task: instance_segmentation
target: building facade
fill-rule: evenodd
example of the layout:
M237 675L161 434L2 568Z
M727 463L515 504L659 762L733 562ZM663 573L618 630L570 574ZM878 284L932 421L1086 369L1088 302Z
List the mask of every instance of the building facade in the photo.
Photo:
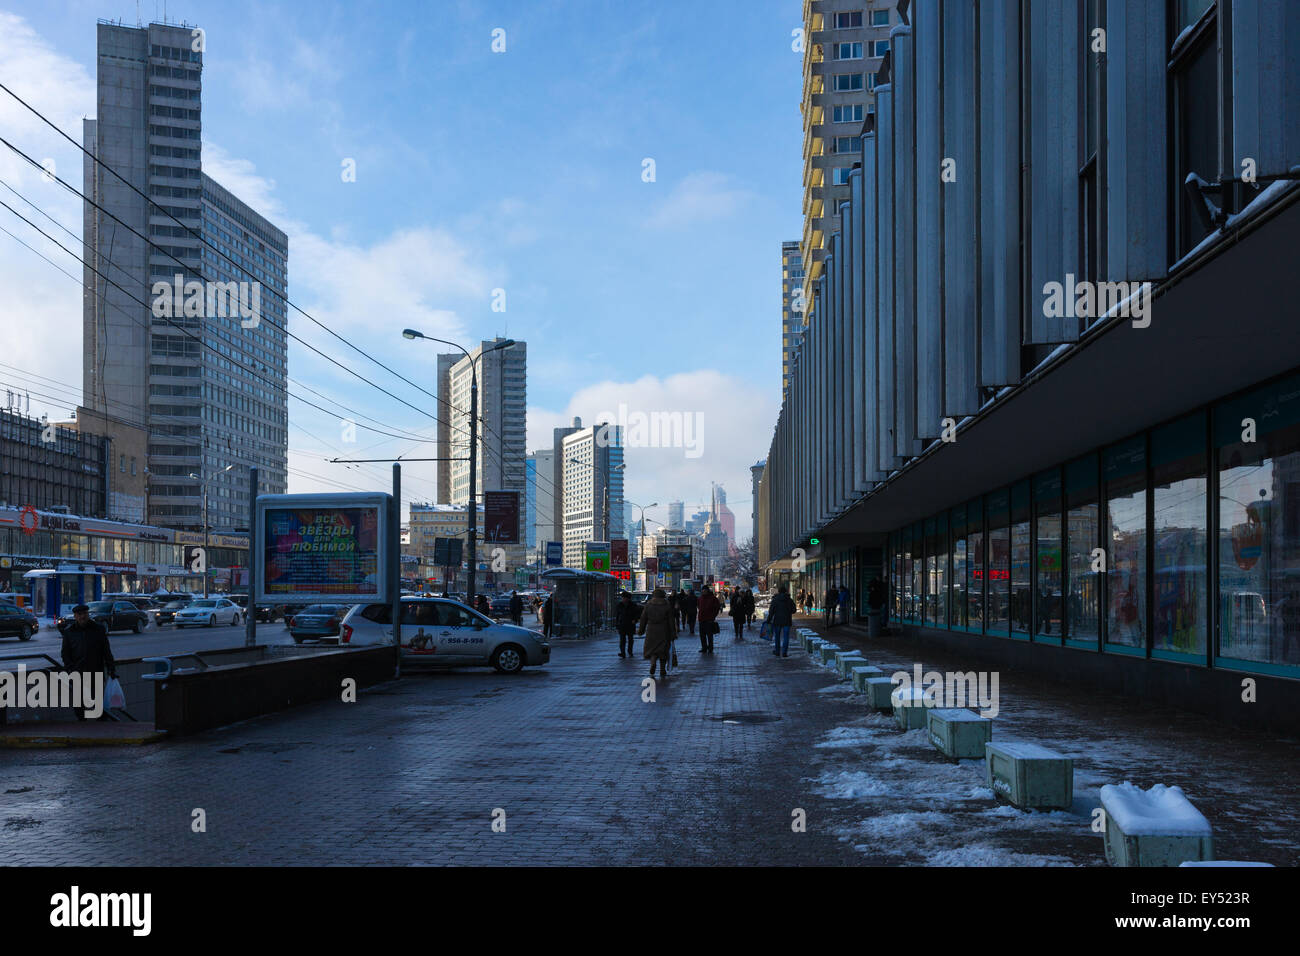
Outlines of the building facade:
M614 424L601 423L572 432L561 439L560 456L563 466L563 533L564 567L582 569L585 563L584 543L590 541L609 541L611 530L624 528L622 428Z
M440 381L441 418L447 419L447 444L440 444L440 457L458 459L447 462L449 504L465 505L469 498L469 413L472 383L477 373L479 415L476 483L479 496L486 491L509 491L518 494L520 513L520 542L490 546L504 548L508 568L522 567L528 562L526 538L528 524L526 450L526 343L517 341L507 348L492 348L506 340L498 338L484 341L446 369L445 383Z
M788 394L792 365L803 326L804 314L803 285L804 273L802 255L797 241L782 242L782 398Z
M803 129L803 232L799 245L803 277L803 303L811 307L830 235L839 230L839 206L848 196L848 175L853 166L861 161L861 126L874 110L873 90L876 72L890 44L889 31L895 21L895 0L803 0L804 53L801 110Z
M202 490L207 484L210 527L231 528L248 523L248 466L259 466L262 493L283 493L287 486L287 239L285 234L201 171L201 99L203 56L192 27L156 23L140 28L102 22L97 25L97 118L84 121L84 192L103 212L87 201L84 216L85 267L83 402L93 411L148 429L149 520L163 526L197 528L203 523Z
M555 470L555 450L551 448L534 451L529 457L529 549L535 553L529 560L535 563L539 552L544 562L544 552L547 541L563 540L554 536L555 512L555 487L553 483Z
M831 236L814 311L761 481L760 516L769 570L788 571L796 548L814 592L843 581L859 614L874 576L887 582L892 626L939 646L1218 714L1234 721L1294 727L1300 645L1300 344L1290 312L1300 279L1286 264L1300 235L1300 108L1300 84L1300 8L1273 0L1155 4L1113 0L1026 6L1013 2L973 5L919 0L892 32L890 55L876 87L876 121L863 128L863 167L851 173L840 233ZM1243 672L1270 686L1271 705L1236 708Z

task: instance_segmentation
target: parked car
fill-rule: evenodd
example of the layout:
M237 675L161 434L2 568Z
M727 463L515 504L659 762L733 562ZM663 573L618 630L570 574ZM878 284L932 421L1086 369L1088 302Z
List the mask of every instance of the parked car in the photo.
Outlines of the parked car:
M337 639L340 631L340 623L351 607L350 605L319 604L309 606L294 614L288 626L289 632L295 643L302 643L304 639Z
M21 641L29 641L39 628L39 621L30 610L6 603L0 603L0 637L16 637Z
M206 626L238 624L242 619L241 608L227 598L217 597L195 600L182 609L175 612L174 621L178 629L188 626Z
M286 606L282 604L273 604L259 603L256 607L256 620L260 623L271 623L285 616L286 610Z
M109 601L102 600L89 602L87 606L90 618L99 623L109 632L117 630L130 630L137 634L149 624L149 616L129 601ZM67 614L59 619L58 625L60 629L73 621L73 615Z
M175 614L193 602L188 598L178 598L165 601L154 613L154 620L157 625L174 623Z
M526 666L539 666L549 662L550 644L539 632L508 624L497 623L461 603L441 598L414 598L402 600L402 664L443 668L466 666L491 666L504 673L516 673ZM340 646L352 646L392 643L391 605L383 604L355 605L343 619L340 630Z
M489 605L491 616L495 618L505 617L509 617L510 598L510 594L506 593L499 593L489 597Z

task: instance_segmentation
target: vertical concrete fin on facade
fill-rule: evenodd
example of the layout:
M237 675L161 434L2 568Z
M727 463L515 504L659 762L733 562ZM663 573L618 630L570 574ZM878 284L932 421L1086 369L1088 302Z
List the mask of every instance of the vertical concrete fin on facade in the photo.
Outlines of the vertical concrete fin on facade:
M834 451L833 458L836 479L835 514L841 513L847 506L852 488L851 437L851 393L846 362L850 352L849 346L850 336L847 320L849 296L848 292L847 271L845 267L847 242L843 217L847 209L847 201L839 205L841 229L834 237L835 267L833 278L836 289L834 297L834 330L832 338L832 354L834 374L835 413L832 420L834 439L837 447Z
M878 336L876 391L876 408L878 435L877 468L886 474L894 470L898 461L895 445L894 310L894 285L896 280L894 261L893 122L893 93L891 83L876 86L877 125L875 159L876 223L877 330Z
M846 271L849 278L849 309L847 317L850 361L848 367L850 412L851 496L855 499L869 488L867 464L870 430L866 397L870 382L867 372L867 330L863 296L865 284L863 248L864 242L864 226L862 218L863 192L863 169L859 168L849 174L850 199L844 226L846 238Z
M939 438L942 428L945 369L943 359L944 317L943 313L942 222L940 75L941 26L938 14L939 0L916 0L910 8L915 84L915 120L916 232L915 255L916 293L916 381L917 435L922 439Z
M876 224L876 201L875 170L876 136L873 132L862 137L863 165L857 177L859 184L858 199L854 205L859 237L855 259L855 274L860 283L861 355L856 377L862 384L861 404L862 428L859 440L863 478L861 490L869 490L881 477L877 452L879 444L876 404L877 359Z
M828 519L838 513L840 504L839 429L842 407L842 393L839 388L838 348L841 289L839 279L842 241L839 231L829 235L827 246L828 254L825 261L826 289L825 318L825 340L826 381L824 391L826 406L823 461L828 494L826 511Z
M1021 336L1020 233L1020 0L990 0L980 4L977 25L978 98L977 147L979 174L977 201L978 218L981 360L980 385L998 387L1018 383Z
M1232 7L1232 168L1218 172L1222 177L1241 179L1246 160L1254 160L1258 176L1285 174L1300 153L1300 5L1291 0L1234 0Z
M942 6L942 153L948 172L941 183L943 195L943 215L944 413L958 419L976 412L980 405L978 383L980 338L976 318L978 311L976 192L977 188L976 131L975 15L973 4L964 0L945 0Z
M1107 278L1111 281L1155 281L1167 274L1167 165L1166 94L1168 53L1165 4L1153 4L1140 0L1107 0L1106 117Z
M895 454L904 459L920 454L920 443L917 437L916 291L916 256L915 77L911 29L905 26L897 26L891 32L890 46L892 61L893 112L895 275L894 298L894 379L897 394L895 412Z
M1028 344L1056 344L1078 340L1081 324L1070 309L1053 309L1054 315L1046 315L1044 286L1049 282L1068 287L1067 274L1078 274L1081 267L1079 169L1082 163L1079 136L1079 82L1086 45L1080 31L1082 0L1059 0L1053 3L1024 5L1025 27L1029 36L1025 92L1029 113L1026 123L1029 185L1025 221L1028 225L1028 283L1025 306L1025 335Z

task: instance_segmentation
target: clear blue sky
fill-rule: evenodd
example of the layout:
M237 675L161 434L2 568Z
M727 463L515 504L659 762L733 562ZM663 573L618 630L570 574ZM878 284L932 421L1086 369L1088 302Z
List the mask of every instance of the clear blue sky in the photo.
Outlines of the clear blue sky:
M780 243L800 234L800 58L790 43L801 12L797 0L709 2L492 2L373 3L173 2L166 16L202 26L208 33L202 114L206 170L290 232L290 298L430 387L434 348L398 337L408 323L467 342L500 333L528 341L530 448L569 414L593 416L624 397L632 409L696 411L705 416L704 454L696 461L660 448L629 452L628 496L638 501L705 500L710 478L726 483L742 536L749 533L749 464L765 455L779 401ZM17 85L75 135L77 113L93 116L95 19L137 20L136 3L46 2L9 5L30 35L0 41L0 77L42 58L51 62L45 76L28 69ZM320 461L340 446L338 422L291 404L292 490L314 490L311 474L357 485L373 482ZM396 427L424 431L431 423L293 347L290 376ZM0 234L0 255L27 271L53 271ZM343 348L291 314L294 331L341 358ZM361 433L368 458L417 450ZM75 285L61 327L79 343L80 315ZM416 498L433 498L432 465L408 485ZM162 14L162 5L143 0L138 13L145 22ZM493 288L506 289L506 313L490 311ZM356 160L356 183L341 181L342 160ZM505 29L506 53L491 52L493 29ZM396 385L411 402L433 410L431 399ZM642 160L655 160L656 182L642 182ZM66 60L81 66L82 79L64 77ZM48 137L32 144L38 152L61 149ZM357 359L357 369L375 378L385 374ZM56 377L79 383L60 360Z

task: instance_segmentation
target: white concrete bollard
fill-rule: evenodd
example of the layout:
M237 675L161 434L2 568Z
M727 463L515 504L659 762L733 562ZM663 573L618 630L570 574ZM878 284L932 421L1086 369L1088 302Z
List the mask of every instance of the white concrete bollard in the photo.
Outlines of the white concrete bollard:
M1118 785L1104 785L1100 792L1102 806L1105 812L1105 854L1110 865L1126 867L1172 866L1187 861L1208 861L1212 859L1212 832L1209 822L1190 802L1179 787L1157 784L1146 791L1127 781Z

